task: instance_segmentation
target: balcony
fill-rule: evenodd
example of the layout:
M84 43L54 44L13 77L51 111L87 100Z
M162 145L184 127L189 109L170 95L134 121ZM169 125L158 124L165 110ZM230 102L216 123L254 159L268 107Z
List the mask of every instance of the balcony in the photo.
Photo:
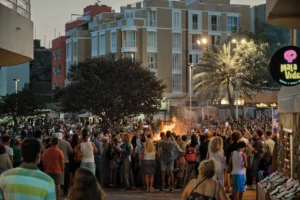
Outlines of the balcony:
M197 43L192 43L192 50L200 51L201 49L201 45L200 45Z
M157 27L157 23L156 20L150 20L149 22L149 26L152 27Z
M220 31L221 29L219 24L211 24L210 27L210 29L208 30L213 31Z
M192 26L193 28L193 30L198 30L198 26L199 27L197 22L193 22Z
M293 29L300 29L300 22L299 24L300 19L299 4L299 0L290 0L288 3L284 0L268 0L266 1L267 5L267 19L268 23L284 28Z
M137 40L123 40L122 45L122 52L137 52L136 41Z
M0 0L0 62L0 66L10 66L24 63L29 62L33 59L33 23L30 19L30 0L13 0L15 1L7 0Z

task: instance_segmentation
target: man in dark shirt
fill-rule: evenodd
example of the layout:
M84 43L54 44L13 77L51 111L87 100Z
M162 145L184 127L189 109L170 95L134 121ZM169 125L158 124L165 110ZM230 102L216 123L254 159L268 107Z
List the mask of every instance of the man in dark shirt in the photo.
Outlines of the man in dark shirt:
M202 143L201 144L199 149L200 153L200 162L206 159L208 150L209 143L213 136L211 132L209 131L208 130L205 134L205 141Z
M226 161L226 162L228 166L230 155L231 157L232 152L239 150L238 149L238 143L242 136L242 134L238 131L234 131L232 134L232 139L233 143L229 145L226 152L225 151Z
M100 133L99 131L95 131L94 136L95 137L91 139L91 142L93 142L98 150L98 152L94 153L94 157L96 168L96 174L95 174L99 183L102 184L102 175L101 164L102 166L101 162L102 146L100 142Z

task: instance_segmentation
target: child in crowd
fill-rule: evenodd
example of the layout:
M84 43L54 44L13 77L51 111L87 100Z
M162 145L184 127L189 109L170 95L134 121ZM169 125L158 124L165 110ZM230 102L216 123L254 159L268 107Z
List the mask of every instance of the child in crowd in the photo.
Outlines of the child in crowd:
M185 172L187 165L187 163L185 159L185 153L183 152L181 153L180 153L179 157L176 162L176 166L177 170L178 170L176 176L177 174L177 184L181 189L183 185L183 181L185 173Z
M246 143L242 141L238 143L238 150L233 152L231 155L229 162L229 166L232 166L232 177L234 188L234 200L242 200L244 190L245 186L245 175L243 170L244 166L246 169L248 165L247 162L247 158L245 153L244 152L246 148Z

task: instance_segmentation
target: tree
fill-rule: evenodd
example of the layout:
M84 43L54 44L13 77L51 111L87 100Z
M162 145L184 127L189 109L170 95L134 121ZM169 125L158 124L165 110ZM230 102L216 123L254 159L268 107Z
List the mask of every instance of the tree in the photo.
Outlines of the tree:
M62 103L64 111L76 113L77 112L89 112L100 117L102 121L102 125L106 128L110 126L116 126L122 119L136 116L143 113L143 114L148 115L155 114L159 110L161 103L163 91L165 87L162 83L162 81L158 81L153 73L141 66L142 62L134 61L129 58L125 58L115 59L113 54L97 58L89 59L76 65L71 66L69 77L70 84L66 88Z
M225 44L221 47L211 48L204 52L202 59L195 69L195 74L194 78L195 82L195 90L199 92L200 99L205 100L212 99L210 100L220 100L228 96L232 117L234 114L235 90L242 96L251 98L254 97L256 91L268 86L269 81L268 65L269 61L266 55L267 53L267 45L263 44L257 45L252 41L237 45L236 49L232 49L230 44Z
M14 122L14 126L17 127L20 120L25 117L32 116L39 114L39 110L43 107L37 103L32 92L29 90L22 90L22 91L16 94L17 93L10 94L3 96L0 97L0 115L4 116L5 117L10 117L12 118Z

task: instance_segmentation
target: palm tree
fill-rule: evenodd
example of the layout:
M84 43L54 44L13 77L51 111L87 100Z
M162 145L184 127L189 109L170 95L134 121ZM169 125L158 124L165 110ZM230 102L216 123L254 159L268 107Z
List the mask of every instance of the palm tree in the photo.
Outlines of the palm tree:
M230 44L224 44L224 46L211 48L204 51L203 56L199 63L194 70L195 73L194 78L194 90L198 93L200 100L208 100L219 101L226 97L228 98L232 117L234 116L234 112L235 92L237 91L241 96L246 97L253 98L256 90L260 88L262 81L257 81L257 70L252 71L248 68L255 69L255 61L261 66L259 59L262 59L263 54L257 56L257 48L249 48L249 46L238 47L233 51ZM250 47L255 47L252 43ZM256 58L252 57L256 54ZM252 60L249 61L249 56ZM261 67L267 67L266 65Z

